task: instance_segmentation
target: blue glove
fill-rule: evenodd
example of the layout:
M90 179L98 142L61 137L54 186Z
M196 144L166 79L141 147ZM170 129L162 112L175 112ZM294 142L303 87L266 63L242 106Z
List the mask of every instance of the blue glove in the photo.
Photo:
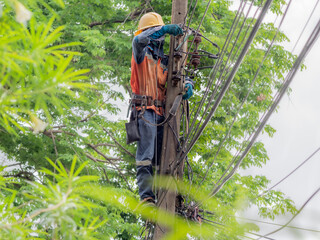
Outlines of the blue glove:
M179 35L183 35L183 31L181 27L179 25L175 24L168 24L170 25L166 25L161 28L165 31L164 32L175 36Z
M183 96L182 98L185 100L188 100L193 94L193 87L191 83L187 83L185 86L186 92Z

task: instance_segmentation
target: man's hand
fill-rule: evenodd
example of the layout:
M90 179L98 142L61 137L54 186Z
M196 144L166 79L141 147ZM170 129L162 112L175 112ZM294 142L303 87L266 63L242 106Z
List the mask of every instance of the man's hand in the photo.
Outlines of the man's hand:
M192 84L188 83L185 85L185 87L186 93L184 94L182 98L185 100L188 100L193 94L193 88Z
M171 24L163 26L163 30L166 31L164 32L175 36L179 35L183 35L183 31L181 27L179 25L175 24Z

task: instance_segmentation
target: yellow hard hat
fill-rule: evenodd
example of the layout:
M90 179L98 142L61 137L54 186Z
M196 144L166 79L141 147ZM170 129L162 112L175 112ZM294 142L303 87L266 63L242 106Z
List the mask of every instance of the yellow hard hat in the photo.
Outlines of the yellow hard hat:
M165 25L162 19L161 15L160 15L157 13L153 12L149 12L149 13L144 14L141 18L139 22L138 29L135 33L134 35L136 36L142 32L144 30L151 27L157 26L161 26Z

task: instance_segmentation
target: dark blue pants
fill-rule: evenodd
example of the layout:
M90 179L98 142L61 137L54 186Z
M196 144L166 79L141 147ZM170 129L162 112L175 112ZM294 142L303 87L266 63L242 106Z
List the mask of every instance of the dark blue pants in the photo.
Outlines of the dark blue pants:
M153 126L143 120L139 117L138 122L140 134L140 139L137 145L136 159L137 169L137 182L139 189L139 193L141 200L142 200L148 197L156 198L152 190L153 172L152 165L156 166L160 165L161 152L163 133L163 126ZM144 118L151 122L156 124L161 123L165 117L157 115L153 110L146 110L144 114Z

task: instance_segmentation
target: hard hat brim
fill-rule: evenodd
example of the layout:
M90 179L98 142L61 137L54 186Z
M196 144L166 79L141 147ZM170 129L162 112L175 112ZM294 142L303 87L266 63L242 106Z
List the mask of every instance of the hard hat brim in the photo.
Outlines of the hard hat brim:
M134 33L134 36L136 36L143 32L145 30L152 27L160 26L164 26L166 24L152 24L154 25L147 26L138 30Z

